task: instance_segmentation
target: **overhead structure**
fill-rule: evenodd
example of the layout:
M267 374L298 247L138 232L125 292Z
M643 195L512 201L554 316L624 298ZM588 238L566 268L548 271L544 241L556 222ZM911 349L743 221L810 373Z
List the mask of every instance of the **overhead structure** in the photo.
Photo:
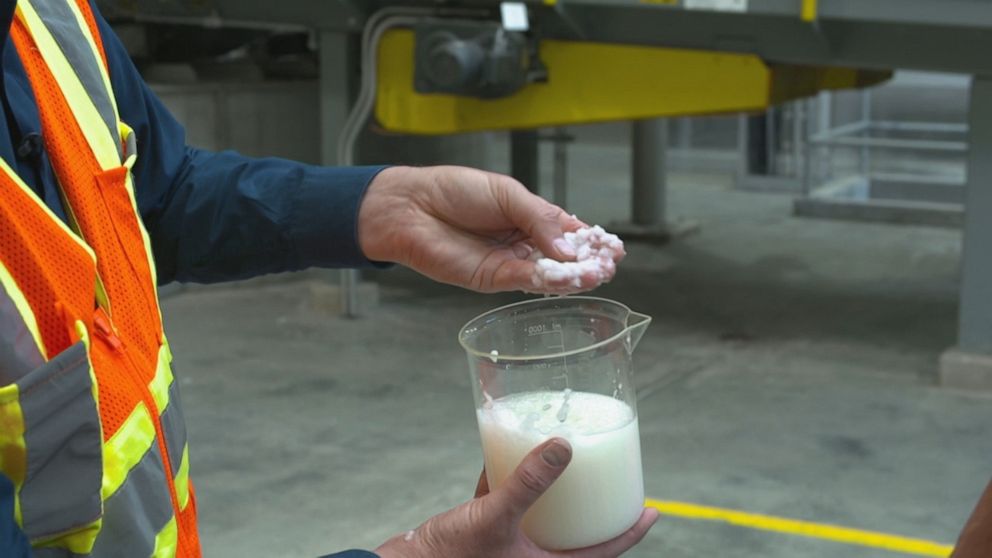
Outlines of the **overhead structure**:
M984 245L992 233L992 138L988 129L992 120L992 2L983 0L536 0L527 2L527 31L498 27L501 3L493 0L283 0L276 6L264 0L101 0L101 6L107 16L151 21L200 23L209 26L295 27L317 29L326 42L339 33L361 33L372 16L386 8L418 9L422 15L418 22L382 33L377 62L374 112L379 125L390 130L426 134L505 128L519 129L616 119L633 120L677 115L751 111L824 89L870 85L885 79L891 70L903 68L975 75L971 88L963 276L958 347L942 358L942 376L949 385L992 387L992 254ZM450 40L417 53L416 32L446 27ZM535 149L514 150L532 158Z

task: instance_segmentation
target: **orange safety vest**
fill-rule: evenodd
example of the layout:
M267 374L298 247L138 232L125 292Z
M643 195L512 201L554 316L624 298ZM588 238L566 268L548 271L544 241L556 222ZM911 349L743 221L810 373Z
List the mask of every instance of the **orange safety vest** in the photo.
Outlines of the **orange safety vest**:
M193 489L189 479L185 426L158 304L155 271L149 240L137 210L131 171L136 156L133 132L120 119L97 26L87 0L19 0L10 35L28 75L40 113L43 141L59 183L68 225L55 216L5 161L0 160L0 423L0 469L15 485L15 518L32 543L36 556L157 557L200 556Z

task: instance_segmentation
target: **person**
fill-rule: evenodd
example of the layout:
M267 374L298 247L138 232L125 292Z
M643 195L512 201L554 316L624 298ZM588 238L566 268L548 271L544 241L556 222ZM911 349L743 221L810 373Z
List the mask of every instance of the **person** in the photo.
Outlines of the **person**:
M992 482L990 482L976 504L955 545L951 558L982 558L992 556Z
M179 392L158 305L156 285L175 281L218 282L310 267L363 267L399 263L443 282L483 292L533 289L533 249L562 261L576 258L562 234L584 225L506 176L460 167L375 167L325 168L277 159L251 159L232 152L212 152L186 146L183 130L144 83L117 38L89 0L1 0L3 113L0 127L0 407L0 556L200 556L195 495ZM472 501L430 519L414 531L386 541L376 552L381 557L453 556L548 557L519 531L520 516L565 468L572 454L567 442L554 438L531 453L505 483L491 491L481 482ZM658 515L646 509L637 524L619 538L596 547L559 555L586 558L616 556L640 541ZM583 277L578 286L550 283L545 290L562 294L592 287L598 278ZM369 556L367 551L349 551L338 556Z

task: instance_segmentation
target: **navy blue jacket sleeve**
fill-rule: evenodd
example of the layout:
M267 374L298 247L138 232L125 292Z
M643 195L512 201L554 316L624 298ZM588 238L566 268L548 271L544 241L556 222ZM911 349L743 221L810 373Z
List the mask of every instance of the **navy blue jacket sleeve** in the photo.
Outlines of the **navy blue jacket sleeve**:
M370 552L362 550L351 550L343 552L325 556L320 558L380 558L377 554Z
M14 518L15 504L14 484L5 476L0 473L0 556L12 558L30 558L31 554L29 543ZM354 558L365 558L360 554L356 554ZM346 554L344 558L353 558Z
M121 119L135 129L138 157L134 170L137 203L150 237L161 285L176 280L186 282L216 282L311 267L363 267L375 265L364 257L357 242L357 212L367 186L382 167L319 167L276 158L254 159L232 152L211 152L186 146L184 130L146 85L107 22L97 16Z

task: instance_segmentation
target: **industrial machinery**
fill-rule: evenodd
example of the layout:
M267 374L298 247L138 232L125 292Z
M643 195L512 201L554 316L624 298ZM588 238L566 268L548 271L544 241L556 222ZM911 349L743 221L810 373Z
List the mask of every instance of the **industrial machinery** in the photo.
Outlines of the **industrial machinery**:
M350 164L356 137L371 116L385 130L417 134L437 134L496 129L512 129L514 174L526 183L535 176L536 128L607 120L634 120L634 201L643 228L664 229L663 179L651 148L658 137L658 117L760 111L771 105L827 89L868 86L884 80L897 68L972 74L967 192L959 345L942 357L942 378L962 387L992 382L992 258L982 241L992 237L992 146L992 32L992 0L533 0L526 2L499 2L491 0L284 0L276 4L254 0L102 0L104 15L150 22L186 22L212 26L283 26L318 30L320 47L325 161ZM340 80L359 61L361 84ZM356 53L352 39L360 33L363 37Z

